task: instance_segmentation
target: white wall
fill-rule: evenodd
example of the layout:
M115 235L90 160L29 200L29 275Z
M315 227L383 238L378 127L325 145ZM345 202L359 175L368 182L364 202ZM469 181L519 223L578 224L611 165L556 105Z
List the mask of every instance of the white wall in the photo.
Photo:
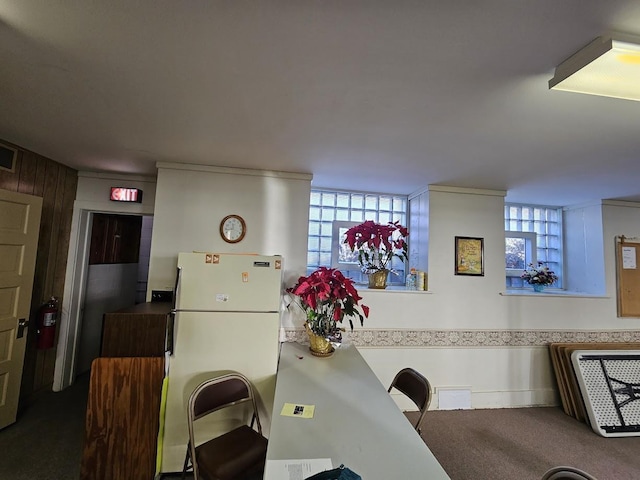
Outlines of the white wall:
M419 271L427 272L429 267L428 262L429 228L429 203L428 195L423 191L410 196L408 210L408 222L407 226L410 233L408 240L409 244L409 268L414 268Z
M606 290L605 263L604 256L605 250L603 242L603 219L601 202L596 203L598 204L565 208L563 215L563 232L565 248L564 253L564 288L571 291L603 295Z
M356 328L350 337L358 346L384 385L388 386L397 371L406 366L417 368L427 376L435 389L461 388L471 390L471 408L491 408L560 404L548 349L549 342L574 341L640 341L640 319L618 318L616 308L614 258L614 239L616 235L640 236L640 204L606 203L595 210L574 213L584 218L581 223L588 226L582 254L594 259L594 270L603 272L599 281L603 286L601 295L511 294L505 291L504 268L504 225L502 192L432 187L424 194L429 196L429 292L375 291L359 289L364 301L372 310L363 328ZM459 276L454 275L454 236L484 237L485 273L483 277ZM597 213L601 207L604 227L597 228ZM412 408L398 395L397 402L405 408ZM436 394L431 408L439 408ZM603 245L604 251L596 255L598 244ZM606 268L598 266L604 257Z
M372 308L364 327L357 326L350 336L386 387L400 367L413 366L426 374L435 388L460 387L471 389L472 408L559 404L547 344L552 341L640 341L640 319L616 317L615 236L640 237L640 203L606 202L570 209L572 234L568 241L585 243L578 260L571 260L575 272L588 272L592 265L576 266L578 261L594 263L594 268L605 270L598 280L589 280L597 291L593 295L509 294L504 291L504 235L503 192L433 186L412 198L411 212L420 211L419 225L429 227L429 292L382 291L359 288L364 303ZM285 256L285 283L288 287L305 271L310 176L194 167L183 171L170 164L159 164L156 210L153 231L149 289L173 289L176 255L181 250L246 251ZM483 277L454 276L454 236L482 237L485 245L485 273ZM218 230L220 220L229 213L240 213L248 223L247 238L236 246L221 241ZM111 182L90 183L80 178L78 204L105 211L104 193L97 193ZM284 319L287 339L304 339L299 318ZM438 408L437 396L431 407Z
M282 289L293 282L306 267L308 221L311 175L260 171L190 165L159 164L149 271L148 299L152 290L174 290L178 252L199 251L221 253L255 253L265 255L282 255L284 268ZM181 392L175 393L176 385L189 385L209 368L213 371L221 369L219 365L207 364L206 359L179 373L174 387L169 381L169 402L167 406L167 428L163 441L162 472L177 471L181 468L187 436L185 431L176 420L185 407L180 401ZM241 242L232 245L224 241L219 233L220 221L229 214L238 214L246 221L246 234ZM257 389L265 405L271 405L275 384L275 372L266 377L261 373ZM260 414L264 431L268 435L270 416ZM249 350L241 354L246 359L255 358ZM235 348L242 352L243 343L236 341Z
M136 296L135 303L137 304L146 302L147 287L149 271L149 265L151 242L153 227L153 216L144 216L142 220L139 257L137 275Z
M603 214L603 236L605 256L607 287L607 295L609 295L615 300L617 287L615 266L616 262L615 251L615 238L623 235L628 238L637 240L640 239L640 203L605 201L602 206ZM640 319L626 318L618 319L623 323L629 325L629 328L638 328L640 324Z
M154 177L90 172L79 172L76 198L74 204L74 214L77 209L82 209L100 212L130 214L152 214L154 209L156 186L156 181ZM143 190L142 203L127 203L110 201L110 187L118 187L137 188Z
M504 217L503 208L505 192L464 189L453 189L429 186L429 222L430 226L429 247L429 289L438 294L443 316L449 328L483 328L496 325L496 318L502 317L501 305L496 303L496 295L505 287L504 270ZM454 275L455 236L478 237L484 239L484 276ZM481 312L492 312L488 316Z
M148 299L152 290L174 290L178 252L202 251L222 253L256 253L266 255L283 255L285 284L291 284L306 267L308 220L311 175L189 165L159 164L149 271ZM230 244L223 241L219 233L220 222L227 214L240 214L244 219L248 228L245 237L240 243Z
M134 305L135 301L138 264L102 264L90 265L88 269L84 308L77 359L76 375L90 371L92 361L100 355L104 314Z

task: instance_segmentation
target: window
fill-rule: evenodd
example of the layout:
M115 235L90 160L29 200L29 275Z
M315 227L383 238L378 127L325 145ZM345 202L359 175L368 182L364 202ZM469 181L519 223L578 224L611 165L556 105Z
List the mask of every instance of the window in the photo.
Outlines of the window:
M358 282L366 282L366 275L361 272L356 260L349 258L349 251L340 247L346 229L370 219L380 223L398 221L406 226L407 197L400 195L335 191L312 189L310 199L307 265L307 275L322 266L339 268L347 276ZM405 264L394 257L391 267L398 274L389 276L390 284L405 284Z
M358 222L334 221L332 229L332 238L331 242L332 246L331 267L339 269L344 272L347 271L360 271L360 266L358 262L358 254L350 249L348 245L344 243L345 236L348 229L362 222Z
M525 286L525 282L519 277L528 263L543 262L558 275L558 280L552 287L557 288L562 288L563 253L562 248L562 208L527 205L505 204L505 242L506 284L507 288L517 288Z
M537 251L536 247L537 241L535 233L527 232L507 231L505 234L505 242L506 250L505 254L506 262L506 273L508 277L520 277L520 276L529 263L536 264L537 260Z

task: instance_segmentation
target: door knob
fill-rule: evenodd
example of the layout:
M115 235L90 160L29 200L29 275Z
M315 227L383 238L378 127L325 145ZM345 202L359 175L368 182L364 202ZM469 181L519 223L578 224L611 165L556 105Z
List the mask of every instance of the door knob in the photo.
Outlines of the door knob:
M16 338L22 338L24 335L24 331L29 325L29 319L21 318L19 320L17 334Z

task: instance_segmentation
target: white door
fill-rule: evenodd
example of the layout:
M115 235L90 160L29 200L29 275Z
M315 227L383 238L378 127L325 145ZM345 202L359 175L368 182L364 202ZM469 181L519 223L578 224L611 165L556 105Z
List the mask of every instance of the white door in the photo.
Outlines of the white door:
M29 195L0 190L0 429L15 422L17 412L29 317L42 204L42 199Z

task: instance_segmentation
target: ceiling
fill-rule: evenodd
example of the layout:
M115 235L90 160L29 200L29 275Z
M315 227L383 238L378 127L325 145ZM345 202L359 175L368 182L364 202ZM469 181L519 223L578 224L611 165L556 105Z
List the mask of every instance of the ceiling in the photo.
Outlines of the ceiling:
M612 32L640 35L640 3L636 0L441 1L361 0L218 1L214 0L105 0L83 1L0 0L0 138L79 170L155 175L157 162L176 162L312 173L314 187L410 194L433 184L508 191L507 201L557 205L575 205L605 199L640 201L640 102L548 90L555 66L595 38Z

